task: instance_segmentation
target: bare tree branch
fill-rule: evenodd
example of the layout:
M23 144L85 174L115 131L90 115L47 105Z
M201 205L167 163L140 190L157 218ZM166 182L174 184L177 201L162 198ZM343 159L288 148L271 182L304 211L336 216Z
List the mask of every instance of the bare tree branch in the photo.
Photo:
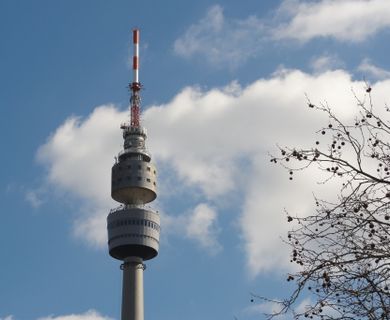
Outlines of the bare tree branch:
M279 147L280 155L271 158L271 162L280 164L288 173L291 181L294 173L299 173L314 165L322 172L321 184L337 178L343 182L336 200L331 202L314 197L317 210L306 217L292 216L287 212L287 220L295 225L288 233L286 241L291 248L291 263L298 265L299 271L287 275L287 281L294 281L295 289L286 300L277 301L258 296L254 297L280 305L280 310L268 315L269 319L288 313L292 314L295 319L307 318L328 319L390 319L390 125L390 121L375 114L371 97L371 88L367 85L365 97L361 99L353 92L356 99L359 111L354 123L343 123L327 104L314 105L306 95L308 107L316 111L324 112L330 123L316 133L323 138L315 142L315 146L309 149ZM297 310L296 306L300 298L310 295L312 303L303 311Z

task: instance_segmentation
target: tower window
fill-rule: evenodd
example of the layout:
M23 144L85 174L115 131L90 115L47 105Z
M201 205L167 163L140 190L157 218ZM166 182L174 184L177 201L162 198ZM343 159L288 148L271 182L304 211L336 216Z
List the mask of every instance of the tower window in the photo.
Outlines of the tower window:
M151 181L148 177L147 180L146 178L147 182L151 182Z

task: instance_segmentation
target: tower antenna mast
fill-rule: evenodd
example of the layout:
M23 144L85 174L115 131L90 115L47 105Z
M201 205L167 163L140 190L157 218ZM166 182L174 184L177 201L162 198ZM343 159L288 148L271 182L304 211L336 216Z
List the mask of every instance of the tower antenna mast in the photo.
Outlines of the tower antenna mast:
M133 29L133 46L134 50L133 55L133 82L129 84L129 88L131 92L130 104L131 106L131 113L130 126L134 128L140 128L140 105L141 99L139 93L142 87L139 81L139 29Z

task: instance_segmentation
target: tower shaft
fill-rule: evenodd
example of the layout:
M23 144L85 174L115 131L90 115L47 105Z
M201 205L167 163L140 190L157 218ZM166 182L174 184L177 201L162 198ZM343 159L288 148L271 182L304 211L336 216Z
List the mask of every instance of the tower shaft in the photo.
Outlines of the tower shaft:
M143 280L143 275L144 267L142 259L136 257L132 257L126 259L122 265L123 273L122 305L121 320L144 320L144 303Z

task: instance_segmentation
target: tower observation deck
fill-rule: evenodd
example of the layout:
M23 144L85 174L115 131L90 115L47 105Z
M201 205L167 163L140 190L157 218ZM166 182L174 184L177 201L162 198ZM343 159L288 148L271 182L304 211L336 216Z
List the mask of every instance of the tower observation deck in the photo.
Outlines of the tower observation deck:
M111 197L122 204L119 207L111 210L107 218L108 241L109 253L113 258L124 261L121 267L123 272L122 307L121 320L144 320L143 291L143 272L145 268L143 261L151 259L157 256L159 248L160 224L160 218L158 212L145 205L156 199L157 193L156 184L157 180L156 167L151 161L151 157L146 148L145 141L147 137L146 129L140 125L140 97L139 93L142 87L138 79L138 59L139 29L134 29L133 34L134 53L133 62L133 82L128 85L131 92L130 105L131 110L130 123L121 124L124 142L123 150L119 152L117 159L112 168Z

